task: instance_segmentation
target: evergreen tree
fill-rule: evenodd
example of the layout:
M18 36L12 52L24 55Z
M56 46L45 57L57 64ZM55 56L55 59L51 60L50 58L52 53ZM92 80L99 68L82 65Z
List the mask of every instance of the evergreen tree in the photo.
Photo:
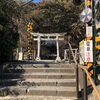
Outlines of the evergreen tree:
M13 50L16 48L19 35L18 33L18 29L16 25L15 24L16 21L14 20L18 17L18 13L16 9L17 5L16 2L15 2L12 0L0 0L0 64L4 62L9 61L13 59Z

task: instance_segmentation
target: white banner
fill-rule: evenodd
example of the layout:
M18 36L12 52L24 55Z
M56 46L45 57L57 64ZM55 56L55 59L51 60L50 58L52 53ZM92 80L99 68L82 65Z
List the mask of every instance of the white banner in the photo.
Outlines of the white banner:
M86 29L86 37L92 37L93 36L92 31L92 26L87 26Z
M21 52L19 52L19 56L18 60L23 60L23 53Z
M93 62L93 41L91 40L87 40L89 41L84 41L85 53L85 62Z

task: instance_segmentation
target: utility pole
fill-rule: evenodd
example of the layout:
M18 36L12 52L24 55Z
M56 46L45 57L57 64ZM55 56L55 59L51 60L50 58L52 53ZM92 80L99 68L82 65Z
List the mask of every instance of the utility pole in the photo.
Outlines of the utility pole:
M96 0L85 0L85 8L90 8L92 11L92 25L91 23L92 31L92 38L91 38L93 42L93 50L92 48L93 51L93 55L92 53L93 57L93 75L95 85L96 83L96 14L95 10L96 6ZM86 23L86 28L88 28L88 26L91 26Z
M93 17L92 21L93 20L92 24L93 30L92 28L93 34L93 61L94 75L94 82L96 85L96 41L95 43L96 39L96 10L95 12L96 8L96 4L95 0L92 0L92 19Z

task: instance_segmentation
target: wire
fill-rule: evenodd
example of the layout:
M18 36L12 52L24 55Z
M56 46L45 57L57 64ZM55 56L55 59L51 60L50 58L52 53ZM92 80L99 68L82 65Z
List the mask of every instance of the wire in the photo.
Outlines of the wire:
M21 7L22 7L32 2L33 1L35 0L32 0L20 6Z

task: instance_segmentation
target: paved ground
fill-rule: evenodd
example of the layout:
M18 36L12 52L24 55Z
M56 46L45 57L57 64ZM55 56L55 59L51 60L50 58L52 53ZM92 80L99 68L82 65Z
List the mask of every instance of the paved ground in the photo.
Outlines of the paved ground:
M99 100L94 90L93 90L92 94L91 94L87 97L89 97L89 100ZM100 75L98 75L98 80L99 78L98 85L96 86L99 92L100 95Z
M57 96L59 97L51 96L47 96L49 97L43 96L20 96L16 97L12 96L14 97L8 96L4 97L0 97L0 100L76 100L76 99L71 98L69 99L65 97L61 97ZM16 98L17 99L15 99L15 98Z

